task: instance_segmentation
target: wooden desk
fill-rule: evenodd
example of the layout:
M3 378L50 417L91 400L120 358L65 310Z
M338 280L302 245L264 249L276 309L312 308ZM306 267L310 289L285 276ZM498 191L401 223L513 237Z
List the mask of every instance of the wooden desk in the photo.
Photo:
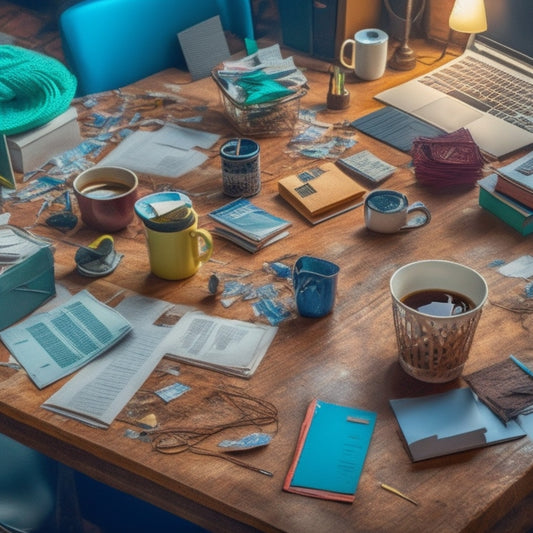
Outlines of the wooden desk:
M85 286L103 298L116 293L121 287L199 308L209 313L253 321L251 305L244 301L225 309L207 290L207 281L212 272L231 273L243 268L260 277L263 263L283 258L290 264L301 254L314 254L337 262L341 268L335 312L320 320L294 318L281 323L276 339L257 371L249 381L184 366L180 379L194 387L238 386L251 395L270 401L278 408L279 428L270 446L240 456L244 461L274 473L271 478L218 459L191 454L164 455L152 450L150 444L123 436L130 425L117 419L108 430L93 429L43 410L39 405L65 382L60 382L38 392L23 372L0 367L0 430L13 437L93 477L215 531L251 530L300 532L331 531L487 531L527 496L533 485L533 445L528 438L496 446L414 464L409 459L398 436L398 427L387 401L391 398L435 393L465 384L460 380L444 385L426 385L407 376L398 365L388 283L391 275L399 266L417 259L442 258L473 266L487 279L490 293L465 370L466 374L529 349L533 316L522 299L524 281L503 277L490 264L496 260L510 261L531 252L531 242L479 207L477 189L441 195L417 186L406 155L357 133L358 144L351 151L368 148L401 168L385 185L405 192L411 200L424 200L434 217L424 229L393 236L371 234L365 230L361 208L312 228L277 197L276 181L281 177L313 163L288 152L288 138L260 139L263 189L253 202L293 221L291 236L253 256L226 242L217 241L213 260L192 278L181 282L166 282L150 275L143 233L138 219L116 236L116 248L126 255L117 270L103 281L92 281L75 273L73 258L76 249L63 241L88 244L97 234L82 226L66 237L40 223L32 231L55 239L57 279L75 290ZM377 423L354 504L350 505L312 499L281 491L307 405L314 398L378 412ZM201 128L222 133L222 140L235 135L221 114L215 87L211 79L180 85L184 74L169 70L124 90L123 95L166 93L154 107L154 99L125 98L146 116L204 116ZM222 196L217 144L207 165L174 182L141 175L141 194L173 186L190 191L202 225L208 226L207 212L229 200ZM320 113L318 119L332 123L353 119L381 105L371 98L378 90L407 79L428 67L419 66L416 72L387 71L384 78L375 82L348 82L352 106L343 113ZM301 103L306 107L325 103L328 77L322 72L307 71L311 90ZM4 205L12 214L11 223L26 226L32 223L39 205ZM390 483L419 502L418 507L379 488L379 482ZM97 109L112 108L120 100L113 94L101 96ZM156 371L143 389L168 383L168 377ZM91 112L79 103L82 123L87 124ZM532 523L531 514L519 514L521 523Z

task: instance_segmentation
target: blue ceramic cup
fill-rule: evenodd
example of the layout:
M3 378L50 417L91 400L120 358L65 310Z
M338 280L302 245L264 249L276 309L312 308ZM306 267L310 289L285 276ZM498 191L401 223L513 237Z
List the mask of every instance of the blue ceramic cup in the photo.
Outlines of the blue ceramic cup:
M293 283L295 295L295 299L298 312L301 316L315 318L323 317L331 312L335 301L338 275L340 268L335 264L329 261L311 256L302 256L296 262L293 271Z

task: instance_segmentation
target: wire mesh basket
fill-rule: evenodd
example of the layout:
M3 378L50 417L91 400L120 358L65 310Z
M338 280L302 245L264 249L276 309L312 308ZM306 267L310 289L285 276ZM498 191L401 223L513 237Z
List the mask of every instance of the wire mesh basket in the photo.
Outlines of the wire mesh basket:
M237 102L224 88L224 83L219 77L216 68L212 72L212 77L217 85L226 116L239 133L244 136L259 137L272 137L292 134L299 117L300 101L307 91L302 88L293 94L270 102L248 105Z

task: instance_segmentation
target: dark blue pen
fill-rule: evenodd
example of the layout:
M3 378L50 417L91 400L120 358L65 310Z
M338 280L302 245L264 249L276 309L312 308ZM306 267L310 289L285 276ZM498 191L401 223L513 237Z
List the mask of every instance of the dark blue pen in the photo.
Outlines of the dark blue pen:
M533 371L529 368L522 362L514 356L510 354L510 359L521 369L527 374L531 377L533 378Z

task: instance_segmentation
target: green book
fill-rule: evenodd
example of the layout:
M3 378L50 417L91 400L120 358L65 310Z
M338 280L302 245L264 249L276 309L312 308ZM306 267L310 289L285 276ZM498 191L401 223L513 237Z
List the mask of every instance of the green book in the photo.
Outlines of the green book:
M525 236L533 233L533 210L530 209L507 196L495 191L495 186L498 178L496 174L492 174L478 181L479 189L479 205L499 218L521 234Z

